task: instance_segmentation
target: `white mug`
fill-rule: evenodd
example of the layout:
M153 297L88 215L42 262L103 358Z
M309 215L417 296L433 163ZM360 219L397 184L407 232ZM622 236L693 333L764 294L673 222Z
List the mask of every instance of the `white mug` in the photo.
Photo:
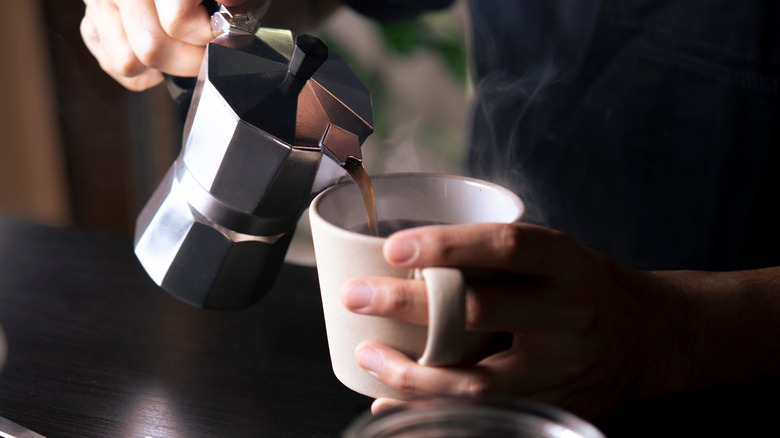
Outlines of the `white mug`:
M363 340L372 339L397 349L425 366L458 365L465 357L473 356L489 342L487 337L495 334L465 333L465 285L462 273L458 269L437 267L413 270L391 266L383 259L382 246L386 239L354 231L366 224L366 212L357 184L347 182L332 187L317 195L309 209L310 222L331 360L334 373L343 384L356 392L373 397L409 398L405 394L388 387L360 368L355 359L355 348ZM470 223L509 223L519 220L524 210L524 204L514 193L499 185L463 176L420 173L371 176L375 195L379 222L397 220L425 223L463 224ZM387 318L352 313L341 305L340 294L347 280L360 276L379 276L403 278L417 277L426 281L429 306L429 323L427 327Z

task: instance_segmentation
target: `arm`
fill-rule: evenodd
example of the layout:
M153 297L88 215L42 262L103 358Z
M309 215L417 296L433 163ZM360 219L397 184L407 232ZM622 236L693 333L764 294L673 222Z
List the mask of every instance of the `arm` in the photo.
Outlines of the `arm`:
M471 367L422 367L393 349L368 340L358 347L355 360L380 380L415 395L452 394L473 396L492 393L508 393L555 404L586 417L600 415L628 402L719 385L746 383L780 376L780 293L779 268L729 273L690 272L648 272L631 269L606 256L583 247L559 232L526 224L490 225L482 224L407 230L392 236L385 246L385 257L391 263L404 266L458 266L465 270L491 268L503 278L500 282L470 278L466 325L472 330L506 331L513 335L513 345ZM427 311L423 286L418 282L370 278L352 280L344 290L343 302L352 311L425 323ZM375 292L370 302L357 302L354 285L367 285ZM374 410L380 410L392 400L376 400Z
M780 377L780 349L777 344L780 336L780 267L731 272L668 271L652 273L661 281L669 285L675 295L683 295L692 305L694 320L681 322L692 332L691 372L688 378L698 387L762 382ZM685 382L681 382L680 389L687 389Z

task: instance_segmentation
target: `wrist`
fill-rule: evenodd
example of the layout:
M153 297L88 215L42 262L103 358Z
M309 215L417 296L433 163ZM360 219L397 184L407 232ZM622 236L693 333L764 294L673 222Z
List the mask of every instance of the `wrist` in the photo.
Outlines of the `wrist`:
M702 354L708 350L705 326L708 318L706 307L701 304L699 288L682 272L662 272L640 271L620 266L615 272L616 281L623 292L624 302L620 305L627 311L625 316L628 326L626 330L627 353L625 357L622 398L625 403L692 390L703 385L698 369Z
M777 273L771 270L763 270L734 272L664 271L646 273L652 286L644 294L649 303L646 307L656 314L648 315L642 336L651 347L647 348L644 360L654 364L645 378L646 385L641 392L650 396L699 390L717 386L748 384L772 378L780 373L780 351L775 344L780 334L780 290L776 284Z

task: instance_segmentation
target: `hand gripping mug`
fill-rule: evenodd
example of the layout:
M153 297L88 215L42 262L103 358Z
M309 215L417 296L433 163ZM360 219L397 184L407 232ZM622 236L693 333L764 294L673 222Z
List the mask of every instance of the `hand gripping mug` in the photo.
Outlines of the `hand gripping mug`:
M328 341L333 371L343 384L355 391L374 398L385 397L404 399L408 396L385 385L360 368L355 359L354 349L363 340L372 339L397 349L425 366L455 365L484 357L487 349L492 348L498 334L465 331L465 299L466 289L462 272L456 268L436 267L414 270L391 266L383 259L382 248L386 238L359 232L366 227L366 213L358 186L349 182L336 185L320 193L311 204L309 213ZM520 220L525 206L514 193L496 184L462 176L422 173L380 175L372 177L380 229L389 224L401 224L405 227L429 224L510 223ZM376 276L423 279L427 285L429 325L422 326L388 318L354 314L341 305L340 293L347 281L358 276Z

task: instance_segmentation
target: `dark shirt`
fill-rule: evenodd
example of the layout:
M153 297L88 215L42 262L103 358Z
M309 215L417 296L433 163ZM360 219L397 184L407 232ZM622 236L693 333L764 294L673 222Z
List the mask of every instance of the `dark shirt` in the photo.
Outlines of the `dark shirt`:
M728 270L780 265L780 210L773 205L780 196L780 97L780 4L773 0L554 0L475 0L470 3L475 64L476 98L468 166L475 176L497 181L514 189L529 204L526 220L559 229L583 243L638 268Z

